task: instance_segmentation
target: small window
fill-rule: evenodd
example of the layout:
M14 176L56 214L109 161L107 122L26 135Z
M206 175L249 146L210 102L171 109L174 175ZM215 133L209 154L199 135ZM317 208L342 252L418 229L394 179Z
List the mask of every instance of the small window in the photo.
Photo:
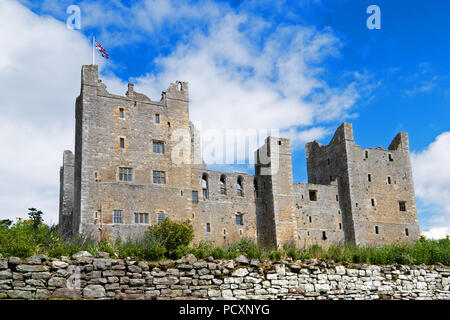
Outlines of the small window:
M210 223L206 223L206 232L210 233L211 229L210 231Z
M132 181L132 170L133 169L129 168L120 167L119 170L119 181Z
M278 145L282 145L282 143L280 139L278 142Z
M312 223L312 217L310 216L308 217L309 223Z
M341 215L341 210L338 210L338 214Z
M332 180L332 176L329 176L329 180L331 183Z
M371 200L371 204L374 208L375 206L375 199L372 198Z
M339 201L339 197L340 196L336 195L336 201Z
M409 236L409 232L408 228L405 228L405 235L408 236Z
M234 217L236 217L236 225L241 225L242 227L243 223L243 216L242 214L238 214Z
M371 182L372 180L371 174L368 174L368 181Z
M120 138L120 147L121 149L125 148L125 138Z
M322 240L327 240L326 232L324 230L322 233Z
M391 177L387 177L387 184L389 184L390 186L391 182Z
M193 190L192 193L192 202L194 203L198 203L198 191Z
M399 210L402 211L406 211L406 202L404 201L399 201Z
M393 160L392 154L389 154L388 157L389 161L392 162Z
M135 213L134 216L135 224L148 224L148 214L144 213Z
M368 158L369 156L369 152L367 151L365 151L365 158Z
M239 235L242 236L243 234L243 230L241 229L239 229Z
M165 184L165 172L163 171L153 171L153 183L156 184Z
M317 191L313 190L310 190L309 193L309 197L310 201L317 201Z
M167 218L167 215L164 213L158 213L157 216L157 220L158 224L161 224L163 220Z
M160 141L153 140L153 153L164 154L164 142Z
M342 227L342 223L339 223L339 228L341 231Z
M124 118L124 109L123 108L119 108L119 116L120 118Z
M330 159L328 157L327 161L327 165L330 165Z
M223 229L223 234L226 235L226 229Z
M122 224L122 210L114 210L113 213L113 223L116 224Z
M155 114L155 123L160 123L160 114L156 113L158 114Z
M375 233L378 234L379 234L379 227L377 226L375 226Z

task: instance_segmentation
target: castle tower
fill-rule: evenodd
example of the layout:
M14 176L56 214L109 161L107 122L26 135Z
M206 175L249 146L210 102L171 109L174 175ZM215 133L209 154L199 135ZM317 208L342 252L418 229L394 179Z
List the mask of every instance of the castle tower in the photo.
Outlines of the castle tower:
M278 247L284 244L298 245L298 241L295 202L293 187L293 179L291 150L289 138L268 137L262 147L256 151L255 156L256 161L255 168L255 174L260 180L262 187L263 208L258 218L258 236L262 244L267 246L274 245Z
M417 239L419 232L410 159L408 137L407 133L400 133L396 136L387 150L380 147L363 149L354 142L352 124L343 123L337 130L331 141L327 146L323 146L316 142L306 144L307 167L309 183L327 184L331 179L338 178L340 198L343 217L345 241L360 245L378 245L395 242L413 241Z
M81 91L76 103L76 119L73 233L82 233L94 238L106 237L111 238L120 237L124 238L141 236L149 224L154 224L166 216L175 220L184 220L190 216L192 202L183 194L189 194L191 187L191 127L188 110L188 83L179 81L171 84L163 94L160 101L153 101L143 94L134 91L133 83L129 85L125 96L111 95L98 77L98 66L85 64L82 68L81 79Z

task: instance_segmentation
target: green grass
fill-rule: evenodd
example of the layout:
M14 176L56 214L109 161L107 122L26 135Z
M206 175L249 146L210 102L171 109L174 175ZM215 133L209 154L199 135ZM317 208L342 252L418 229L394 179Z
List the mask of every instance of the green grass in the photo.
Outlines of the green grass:
M173 225L168 222L155 232L154 228L150 230L142 240L129 239L125 240L118 239L111 244L105 240L97 241L78 236L67 239L60 238L57 226L48 226L42 223L37 227L29 220L20 220L12 225L0 224L0 252L4 257L15 256L24 258L37 254L45 254L50 257L70 256L79 251L87 251L93 254L99 251L108 252L112 258L120 258L133 257L140 260L155 261L163 259L177 259L188 254L192 254L201 259L211 256L217 259L233 259L242 254L249 259L272 260L280 260L288 258L304 261L313 258L328 261L354 263L362 263L384 265L397 263L408 265L430 264L441 263L450 267L450 241L448 237L440 240L431 240L422 238L411 244L394 244L377 247L360 247L348 244L344 245L333 245L326 249L316 245L301 249L295 248L287 245L278 250L261 248L250 239L242 239L224 246L216 246L211 242L201 242L195 245L190 245L192 229L185 223ZM168 239L172 234L174 239Z

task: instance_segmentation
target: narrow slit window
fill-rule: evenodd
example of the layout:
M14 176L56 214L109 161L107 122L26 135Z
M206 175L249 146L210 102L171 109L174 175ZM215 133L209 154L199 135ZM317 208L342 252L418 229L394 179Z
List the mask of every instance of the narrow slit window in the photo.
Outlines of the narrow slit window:
M372 181L372 177L371 174L368 174L368 182L371 182Z
M409 236L409 232L408 228L405 228L405 235L408 236Z
M119 116L120 118L124 118L124 109L123 108L119 108Z
M158 114L155 114L155 123L160 123L160 114L156 113Z
M369 156L369 152L367 151L365 151L365 158L367 159Z
M120 147L121 149L125 148L125 138L120 138Z
M371 204L374 208L375 206L375 199L372 198L371 200Z
M243 179L240 175L237 180L237 186L236 184L237 190L237 194L240 196L244 196L243 187Z
M322 234L322 238L323 240L327 240L326 231L323 231Z
M211 229L210 228L210 223L206 223L206 232L210 233Z
M375 226L374 230L375 228L375 233L378 234L379 234L379 228L380 227L376 226Z
M388 157L390 162L394 161L393 160L392 154L389 154Z
M389 184L390 186L391 182L391 177L387 177L387 184Z

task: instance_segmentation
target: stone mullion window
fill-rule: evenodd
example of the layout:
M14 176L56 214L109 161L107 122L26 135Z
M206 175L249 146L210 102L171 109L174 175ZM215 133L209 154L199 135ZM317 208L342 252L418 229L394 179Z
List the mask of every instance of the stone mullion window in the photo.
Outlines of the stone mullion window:
M119 181L132 181L132 168L119 167Z
M153 171L153 183L156 184L165 184L165 172L163 171Z

